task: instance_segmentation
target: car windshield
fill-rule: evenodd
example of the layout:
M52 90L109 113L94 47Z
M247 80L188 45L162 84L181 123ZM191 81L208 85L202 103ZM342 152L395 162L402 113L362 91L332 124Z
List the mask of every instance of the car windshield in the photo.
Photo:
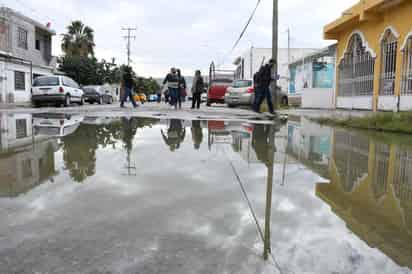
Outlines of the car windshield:
M35 87L42 86L58 86L59 84L59 78L57 77L39 77L41 78L36 78L33 83L34 88Z
M252 81L248 80L242 80L240 81L235 81L233 85L234 88L239 88L248 87L252 86Z

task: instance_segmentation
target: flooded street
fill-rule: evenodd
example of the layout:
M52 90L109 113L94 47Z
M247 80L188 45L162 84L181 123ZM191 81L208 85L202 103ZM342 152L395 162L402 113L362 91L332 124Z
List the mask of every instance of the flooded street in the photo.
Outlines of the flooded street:
M290 117L288 122L225 120L189 120L125 117L84 116L75 114L4 114L0 118L0 273L177 273L389 273L412 273L412 143L409 137L388 135L373 135L361 132L323 127L299 117Z

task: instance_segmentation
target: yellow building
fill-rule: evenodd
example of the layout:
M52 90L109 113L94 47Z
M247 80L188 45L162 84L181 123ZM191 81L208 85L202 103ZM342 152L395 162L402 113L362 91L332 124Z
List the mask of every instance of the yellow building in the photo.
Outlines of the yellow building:
M324 27L324 38L338 40L337 57L336 108L400 111L412 110L412 1L406 0L363 0L342 13L342 17Z

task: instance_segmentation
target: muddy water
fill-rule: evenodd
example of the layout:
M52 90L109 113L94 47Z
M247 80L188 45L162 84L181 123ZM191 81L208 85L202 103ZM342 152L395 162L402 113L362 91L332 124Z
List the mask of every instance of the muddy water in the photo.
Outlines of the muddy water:
M304 119L290 119L287 123L255 124L250 122L161 120L156 119L87 117L76 115L45 115L16 114L0 116L0 273L318 273L412 273L412 145L407 137L386 135L371 136L364 133L318 126Z

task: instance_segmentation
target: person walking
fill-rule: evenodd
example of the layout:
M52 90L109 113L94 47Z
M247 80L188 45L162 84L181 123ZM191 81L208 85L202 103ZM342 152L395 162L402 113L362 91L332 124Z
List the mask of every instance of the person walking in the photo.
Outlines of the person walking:
M177 96L179 108L180 110L182 106L182 101L184 101L184 99L186 91L186 82L185 78L181 75L181 70L179 69L177 69L177 73L179 81L179 83L178 98Z
M194 109L196 105L197 109L201 108L200 107L201 101L201 94L203 93L204 89L204 81L202 76L200 70L198 70L195 72L195 76L193 80L192 89L192 109Z
M258 113L260 112L260 107L264 99L266 99L269 109L270 113L274 114L274 111L270 89L270 85L272 80L272 68L275 62L272 58L266 65L262 66L258 73L254 77L256 89L255 92L255 98L253 106L253 110Z
M177 105L179 93L179 78L177 74L177 70L175 68L171 68L171 71L167 75L163 82L163 86L167 84L168 92L170 99L170 104L176 108L174 109L177 109Z
M123 93L122 96L120 106L122 108L124 108L124 102L129 98L134 108L138 107L133 97L133 85L134 85L132 73L132 69L130 66L126 66L124 69L122 80Z

